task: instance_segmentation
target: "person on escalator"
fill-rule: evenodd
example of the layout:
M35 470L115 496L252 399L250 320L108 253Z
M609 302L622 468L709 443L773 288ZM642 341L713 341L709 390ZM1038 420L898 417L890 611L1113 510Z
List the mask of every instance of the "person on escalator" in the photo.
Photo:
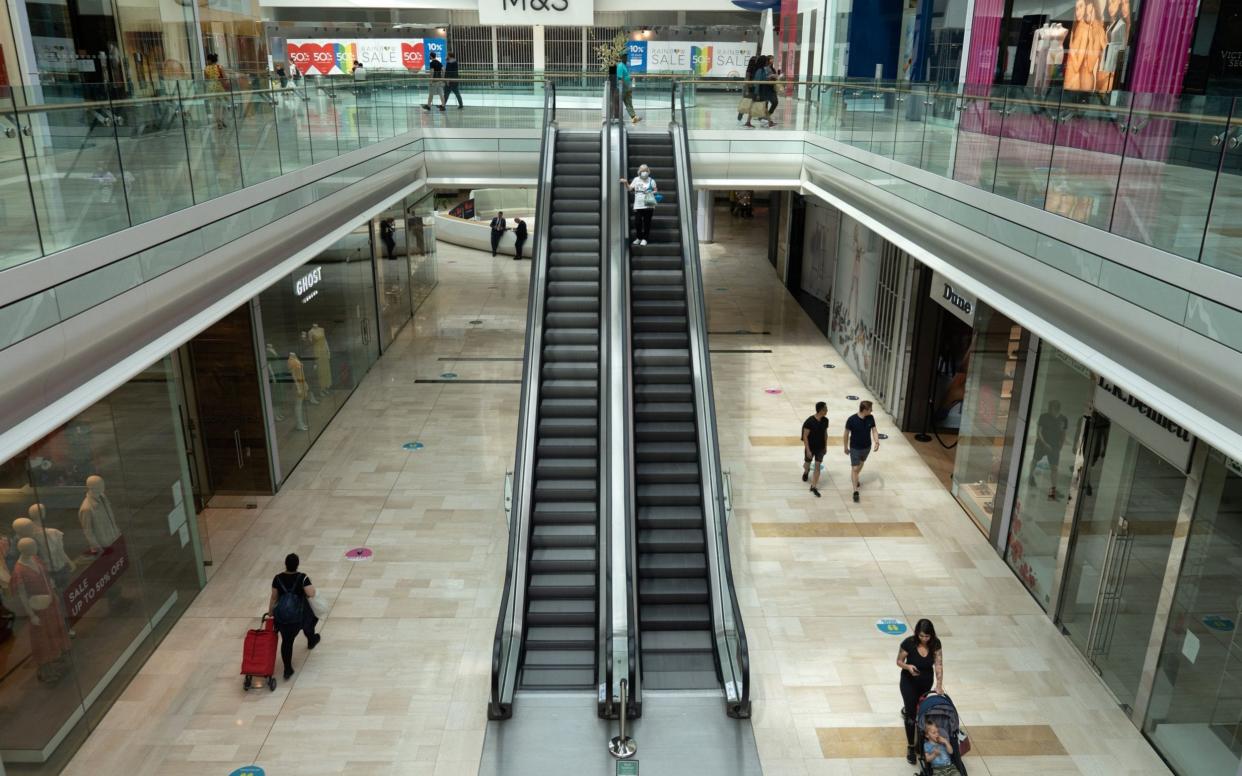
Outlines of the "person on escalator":
M634 213L635 235L631 245L640 246L646 246L650 235L651 222L656 204L658 187L651 174L649 166L645 164L641 164L638 169L638 174L631 182L621 179L621 183L634 193L634 202L633 209Z

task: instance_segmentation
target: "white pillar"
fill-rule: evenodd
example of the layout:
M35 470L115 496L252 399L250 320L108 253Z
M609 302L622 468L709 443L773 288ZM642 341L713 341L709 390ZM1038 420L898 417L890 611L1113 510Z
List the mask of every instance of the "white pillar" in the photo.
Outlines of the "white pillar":
M812 58L812 29L817 21L816 9L811 8L802 13L800 22L801 30L800 50L798 79L804 82L814 78ZM808 88L804 85L798 88L798 95L805 98L808 92ZM813 58L818 59L821 53L815 50Z
M767 10L763 12L763 31L759 54L770 54L775 55L775 41L773 15L772 10Z
M972 41L972 35L974 16L975 0L967 0L966 11L965 28L961 58L959 64L959 84L963 86L966 82L967 71Z
M542 73L545 69L546 60L545 43L545 28L541 25L534 25L532 31L533 71Z
M696 227L697 239L701 242L714 242L714 200L713 191L700 189L696 192L697 200L697 212Z
M838 68L837 37L837 19L840 3L836 0L825 0L823 7L821 46L822 53L817 69L821 78L838 78L844 76L844 72Z

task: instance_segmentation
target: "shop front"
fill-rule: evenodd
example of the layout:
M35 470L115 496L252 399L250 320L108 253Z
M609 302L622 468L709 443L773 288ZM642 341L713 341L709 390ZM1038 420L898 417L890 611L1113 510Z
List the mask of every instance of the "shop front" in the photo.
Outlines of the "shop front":
M197 512L193 504L180 421L183 410L173 361L165 357L0 467L0 503L4 508L0 537L0 650L5 670L0 675L0 769L8 774L57 775L204 584Z

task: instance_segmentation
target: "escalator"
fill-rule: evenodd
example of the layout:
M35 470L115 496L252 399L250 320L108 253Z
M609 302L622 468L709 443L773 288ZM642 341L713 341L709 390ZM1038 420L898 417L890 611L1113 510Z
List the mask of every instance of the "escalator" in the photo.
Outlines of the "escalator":
M647 246L627 245L630 318L628 322L632 392L633 458L629 475L633 506L639 669L635 694L653 690L723 690L730 716L749 717L749 667L745 635L733 585L728 546L724 482L720 467L707 343L707 324L697 243L694 233L693 194L683 111L669 131L628 131L625 146L626 180L633 180L641 163L649 166L663 196L654 216Z
M601 421L602 398L607 395L601 339L608 318L601 315L603 132L559 130L556 124L555 89L550 87L545 100L521 398L509 513L510 531L506 574L493 651L489 718L510 718L515 692L529 690L589 690L594 697L597 682L607 680L606 649L601 638L608 586L600 561L606 548L600 499L609 491L601 460L607 456L606 429Z
M600 132L560 133L556 136L548 252L531 526L526 641L520 684L521 689L591 689L595 686L598 613L599 468L600 395L601 147Z

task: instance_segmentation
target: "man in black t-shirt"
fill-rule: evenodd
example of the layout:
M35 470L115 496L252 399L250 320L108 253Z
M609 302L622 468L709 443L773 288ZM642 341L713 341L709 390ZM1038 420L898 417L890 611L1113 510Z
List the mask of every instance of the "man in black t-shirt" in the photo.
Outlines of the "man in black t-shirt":
M845 452L850 457L853 492L853 502L859 502L860 473L870 453L879 449L879 440L875 420L872 414L872 402L861 400L858 413L847 419L843 441Z
M318 620L309 602L317 593L308 575L298 572L299 558L295 553L289 553L285 560L286 571L273 577L268 614L273 617L275 626L280 635L281 646L280 651L284 666L284 679L288 680L294 673L292 666L293 643L298 633L302 632L306 637L309 649L314 649L321 639L320 634L315 633L314 628ZM283 599L288 598L288 605Z
M1059 459L1068 429L1068 420L1061 413L1061 403L1057 400L1051 400L1048 404L1047 411L1041 414L1037 422L1037 435L1034 448L1034 456L1031 462L1027 482L1032 486L1036 486L1035 467L1041 460L1046 458L1049 464L1050 480L1049 499L1057 499L1057 487L1059 464Z
M432 53L430 61L426 68L430 71L430 79L427 103L423 105L424 110L431 110L433 100L441 95L443 84L443 66L435 53ZM438 106L441 111L445 110L444 104Z
M826 416L827 412L827 404L821 401L815 404L815 414L806 419L802 427L802 440L804 447L804 465L802 479L805 483L810 476L810 491L817 497L821 496L817 486L819 481L822 464L827 445L827 432L829 425L829 421ZM810 474L813 460L815 464L813 474Z

